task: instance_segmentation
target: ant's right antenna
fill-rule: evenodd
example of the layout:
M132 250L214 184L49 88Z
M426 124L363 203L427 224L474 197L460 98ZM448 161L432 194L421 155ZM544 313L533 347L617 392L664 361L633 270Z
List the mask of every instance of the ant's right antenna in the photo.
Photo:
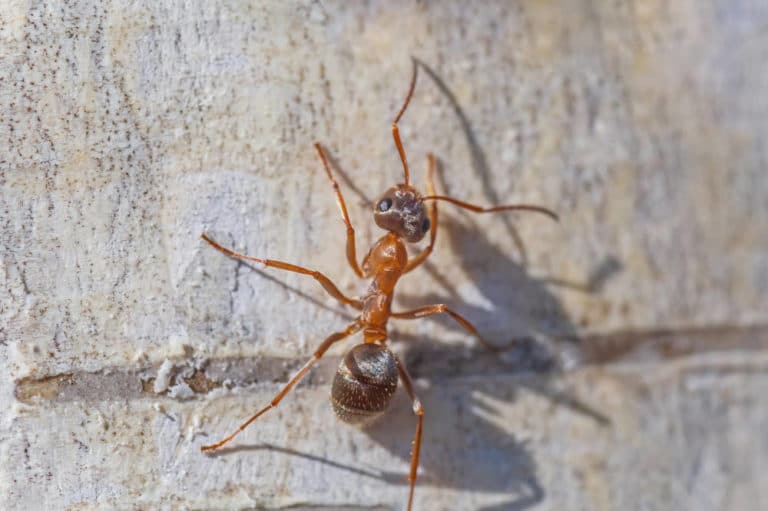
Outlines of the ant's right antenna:
M409 184L409 168L405 154L399 134L398 123L405 111L414 92L417 76L418 65L416 59L412 57L413 71L411 80L409 90L404 103L393 122L392 129L394 140L402 161L404 169L404 183L407 187Z
M470 210L477 213L489 213L507 211L528 211L541 213L556 221L560 221L558 215L550 209L540 206L525 204L505 205L493 207L483 207L471 204L451 197L438 195L422 196L423 201L437 200L449 202L462 208Z

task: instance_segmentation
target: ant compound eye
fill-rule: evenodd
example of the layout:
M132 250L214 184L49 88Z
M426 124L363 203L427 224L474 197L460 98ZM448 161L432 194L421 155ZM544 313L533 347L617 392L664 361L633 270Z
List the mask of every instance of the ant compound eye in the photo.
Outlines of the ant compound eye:
M423 223L422 225L422 229L425 233L426 232L430 229L431 224L429 218L426 218Z
M393 203L392 199L388 198L384 198L379 202L378 207L379 211L384 212L388 211L391 207Z

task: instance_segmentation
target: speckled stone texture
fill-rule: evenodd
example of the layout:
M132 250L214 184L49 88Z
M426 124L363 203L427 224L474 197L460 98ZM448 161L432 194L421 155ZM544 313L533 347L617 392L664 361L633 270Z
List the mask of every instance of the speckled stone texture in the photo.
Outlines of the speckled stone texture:
M408 456L415 423L407 397L398 391L389 414L367 430L347 426L335 418L327 396L334 369L354 340L334 348L302 385L219 455L203 456L198 446L217 440L269 400L329 333L342 329L352 316L309 278L237 263L201 242L201 231L236 249L325 271L346 294L364 289L344 260L344 226L312 143L324 143L348 202L361 255L379 234L369 213L372 199L403 177L389 126L407 91L412 56L419 60L420 82L400 127L415 183L423 183L428 151L440 158L439 191L483 205L518 202L548 205L562 216L559 225L533 214L475 215L441 203L438 245L425 268L401 280L394 306L399 309L443 302L467 316L490 342L521 344L503 355L488 354L449 320L392 321L394 348L409 365L426 411L422 467L415 510L768 510L768 319L768 3L760 0L395 2L201 1L68 2L6 1L0 11L0 460L0 509L405 509Z

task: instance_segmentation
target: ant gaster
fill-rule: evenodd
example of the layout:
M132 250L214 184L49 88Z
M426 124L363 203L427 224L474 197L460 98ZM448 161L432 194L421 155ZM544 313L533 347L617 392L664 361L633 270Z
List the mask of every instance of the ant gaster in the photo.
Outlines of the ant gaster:
M443 313L448 315L489 349L499 349L485 342L471 323L443 304L429 305L401 312L392 312L391 307L395 287L400 277L421 265L431 253L435 243L438 225L437 201L444 201L477 213L523 210L538 212L557 220L556 214L543 207L531 205L509 205L484 208L449 197L436 194L433 179L436 162L432 154L428 154L427 195L423 196L410 184L408 164L399 133L398 124L413 94L419 67L414 59L410 87L404 103L392 126L394 141L403 165L404 182L388 189L374 204L373 212L375 224L387 231L372 247L359 266L357 261L355 235L342 193L330 170L327 158L320 144L314 143L327 177L332 185L347 233L346 254L349 264L358 277L372 280L367 291L360 299L345 296L330 279L320 272L280 261L242 255L222 246L203 233L201 237L215 248L234 258L261 263L266 266L311 276L334 298L360 312L356 319L344 329L329 336L320 345L311 358L265 406L241 425L230 435L215 443L201 447L201 451L212 451L226 444L263 414L275 407L307 373L332 345L362 330L364 342L354 347L343 357L333 381L331 397L334 410L339 418L348 423L365 424L382 414L388 406L400 379L412 403L417 420L409 473L410 490L407 509L411 511L418 468L423 425L424 408L415 393L412 379L402 361L386 347L388 319L415 319ZM424 250L409 259L405 243L419 242L427 233L431 236Z

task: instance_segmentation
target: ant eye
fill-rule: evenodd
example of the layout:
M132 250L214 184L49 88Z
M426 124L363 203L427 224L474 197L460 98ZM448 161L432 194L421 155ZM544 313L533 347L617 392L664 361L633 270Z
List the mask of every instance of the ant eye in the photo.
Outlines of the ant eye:
M429 219L427 218L426 218L423 223L422 228L424 232L427 232L429 229L431 224Z
M379 211L384 212L388 211L391 207L393 202L390 198L387 198L383 199L379 202L378 207Z

